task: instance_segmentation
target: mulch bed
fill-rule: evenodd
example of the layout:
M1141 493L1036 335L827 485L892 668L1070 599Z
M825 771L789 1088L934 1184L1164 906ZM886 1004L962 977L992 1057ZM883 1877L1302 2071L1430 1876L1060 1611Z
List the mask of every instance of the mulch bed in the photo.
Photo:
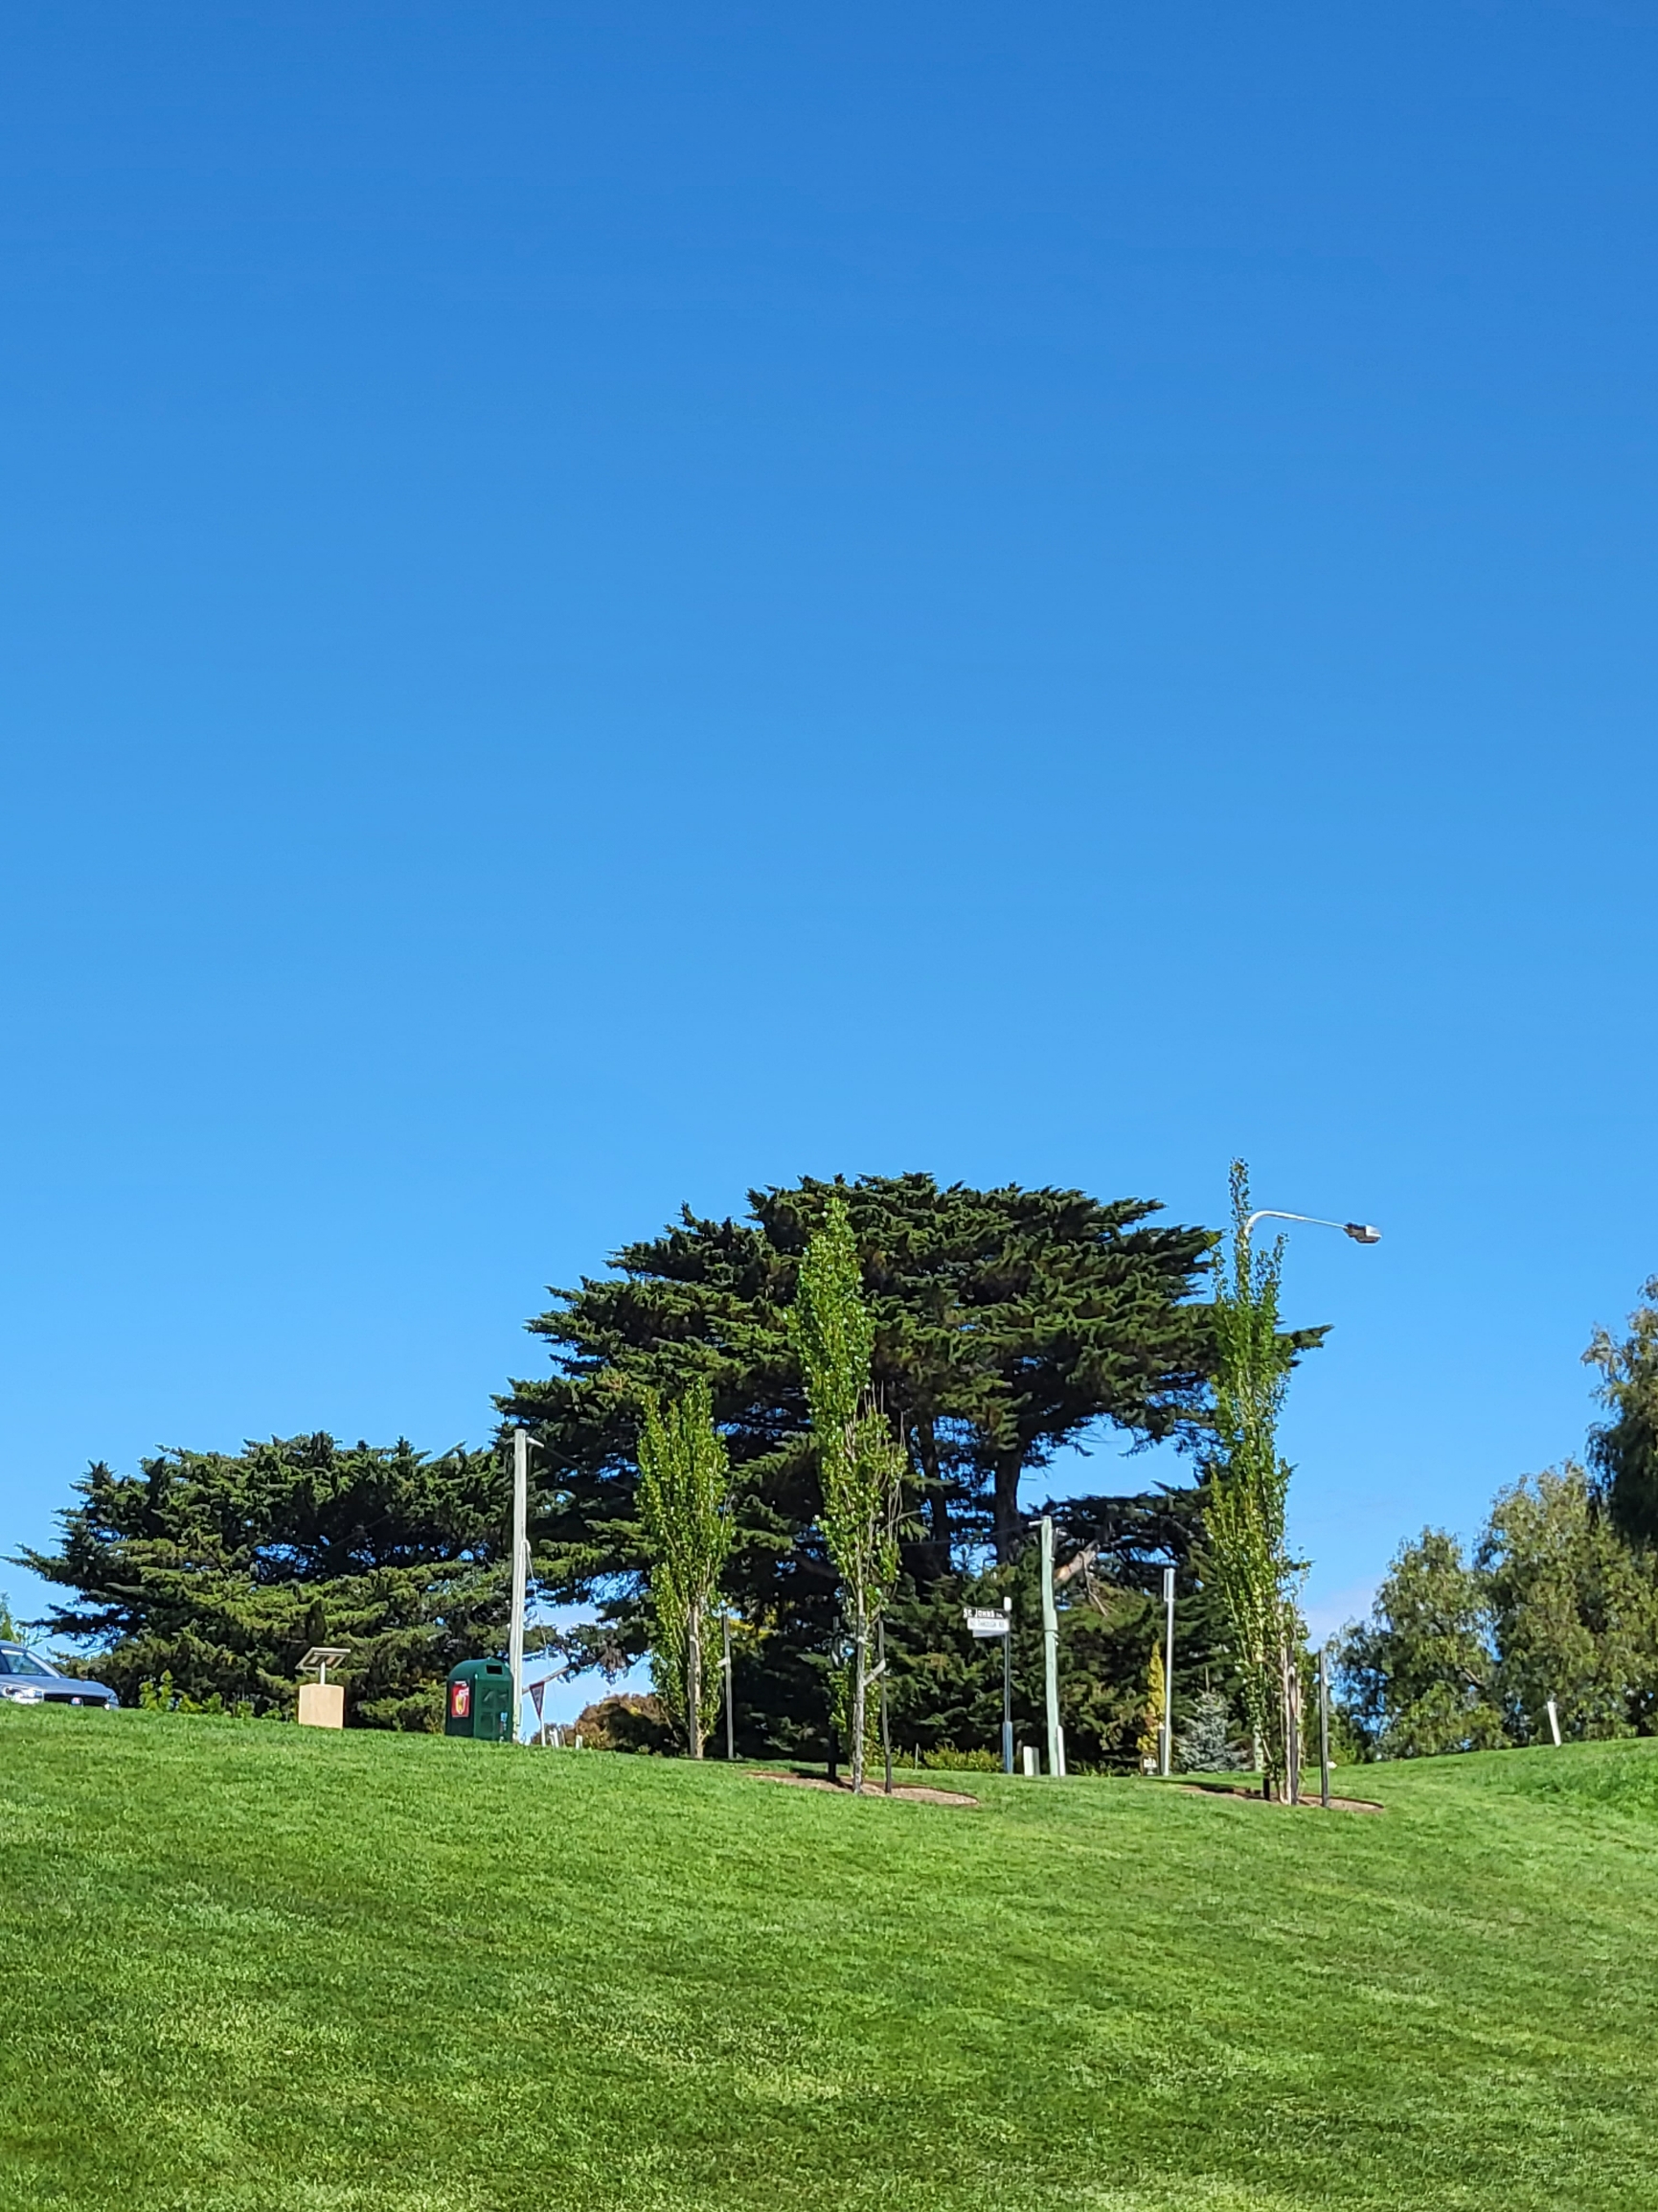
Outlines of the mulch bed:
M1218 1784L1207 1785L1186 1783L1178 1785L1183 1793L1204 1796L1223 1796L1261 1805L1274 1804L1278 1801L1264 1799L1259 1790ZM1378 1802L1332 1796L1329 1810L1368 1813L1381 1813L1385 1809ZM1319 1795L1303 1792L1299 1802L1300 1806L1323 1810Z
M896 1784L891 1795L896 1799L963 1808L977 1808L980 1801L968 1794L923 1786ZM837 1780L832 1782L822 1776L761 1770L751 1774L754 1779L794 1787L851 1794L850 1781ZM862 1793L866 1798L885 1799L886 1793L881 1784L866 1780Z

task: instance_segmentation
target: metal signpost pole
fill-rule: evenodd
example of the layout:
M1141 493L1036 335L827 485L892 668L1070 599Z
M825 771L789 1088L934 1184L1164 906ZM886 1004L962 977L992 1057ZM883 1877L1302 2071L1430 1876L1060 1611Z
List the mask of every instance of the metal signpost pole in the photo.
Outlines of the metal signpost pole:
M1011 1621L1012 1599L1008 1597L1003 1600L1004 1612L1007 1617L1007 1626L1002 1639L1004 1658L1003 1678L1002 1761L1004 1774L1011 1775L1013 1771L1013 1739L1011 1714Z
M527 1516L528 1461L530 1442L527 1430L519 1426L513 1433L513 1477L511 1628L510 1631L510 1664L511 1679L512 1741L517 1742L520 1730L522 1702L527 1569L528 1562Z
M1323 1645L1319 1653L1319 1704L1321 1788L1321 1806L1328 1810L1330 1803L1328 1645Z
M723 1650L722 1658L725 1702L726 1755L729 1763L735 1761L732 1653L729 1609L722 1612Z
M1163 1588L1166 1615L1164 1708L1162 1717L1160 1771L1163 1778L1169 1778L1171 1772L1172 1683L1173 1663L1175 1568L1168 1565L1163 1571Z
M877 1618L877 1672L880 1695L879 1721L884 1765L884 1793L891 1797L893 1791L893 1772L885 1649L884 1619L884 1616Z
M1049 1773L1059 1778L1065 1773L1062 1731L1059 1717L1057 1680L1057 1623L1054 1593L1054 1540L1052 1516L1044 1516L1040 1518L1041 1593L1044 1649L1044 1679Z
M1001 1639L1003 1652L1003 1692L1002 1762L1004 1773L1012 1773L1011 1675L1011 1598L1004 1598L1000 1609L970 1607L965 1608L965 1620L970 1636L977 1641Z

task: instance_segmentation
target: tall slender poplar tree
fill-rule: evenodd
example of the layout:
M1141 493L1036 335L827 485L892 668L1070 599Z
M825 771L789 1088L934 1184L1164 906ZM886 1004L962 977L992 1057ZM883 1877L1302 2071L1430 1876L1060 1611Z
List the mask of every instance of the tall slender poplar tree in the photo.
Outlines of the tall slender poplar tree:
M1230 1255L1217 1263L1213 1318L1215 1345L1215 1447L1209 1458L1207 1518L1210 1553L1228 1616L1249 1727L1262 1748L1264 1792L1293 1803L1299 1794L1302 1695L1300 1656L1304 1636L1297 1599L1298 1571L1287 1556L1284 1511L1291 1469L1278 1452L1276 1430L1297 1341L1278 1329L1283 1239L1256 1252L1246 1226L1251 1209L1246 1166L1235 1160L1231 1174L1233 1226Z
M843 1616L852 1650L848 1726L852 1790L863 1787L872 1654L875 1631L898 1571L897 1516L906 1459L904 1448L872 1392L870 1376L875 1326L864 1301L857 1247L843 1197L831 1192L801 1263L796 1302L789 1314L789 1332L806 1385L822 1494L821 1529L841 1581Z
M728 1461L725 1445L714 1424L709 1384L698 1379L666 1407L647 1400L638 1445L638 1513L650 1562L647 1570L653 1683L671 1724L684 1735L690 1757L699 1760L719 1710L718 1665L704 1666L708 1626L731 1540Z

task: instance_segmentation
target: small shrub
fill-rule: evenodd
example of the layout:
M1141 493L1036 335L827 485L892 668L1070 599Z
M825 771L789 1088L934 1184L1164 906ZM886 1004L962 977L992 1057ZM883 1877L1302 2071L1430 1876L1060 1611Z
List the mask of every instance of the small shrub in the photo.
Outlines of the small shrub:
M579 1734L584 1748L663 1755L682 1754L684 1745L655 1695L615 1694L589 1704L564 1732L569 1740Z
M958 1750L947 1743L931 1748L903 1750L894 1747L893 1767L910 1770L926 1769L942 1771L1000 1771L1000 1756L985 1749ZM878 1769L882 1762L878 1747L870 1753L871 1771Z
M141 1710L174 1714L226 1716L237 1719L252 1719L254 1711L252 1700L240 1699L227 1706L220 1693L215 1692L203 1700L176 1688L170 1670L165 1670L158 1679L145 1679L139 1684L138 1702Z

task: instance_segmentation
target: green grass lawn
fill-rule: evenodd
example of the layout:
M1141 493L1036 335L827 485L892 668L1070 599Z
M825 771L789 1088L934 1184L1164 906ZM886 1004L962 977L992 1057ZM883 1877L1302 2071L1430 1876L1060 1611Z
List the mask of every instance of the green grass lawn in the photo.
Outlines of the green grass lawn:
M6 2212L570 2212L745 2207L1658 2207L1658 1746L1589 1746L1364 1770L1382 1816L1286 1812L1139 1782L969 1780L979 1811L840 1799L688 1764L151 1716L0 1711L0 2204Z

